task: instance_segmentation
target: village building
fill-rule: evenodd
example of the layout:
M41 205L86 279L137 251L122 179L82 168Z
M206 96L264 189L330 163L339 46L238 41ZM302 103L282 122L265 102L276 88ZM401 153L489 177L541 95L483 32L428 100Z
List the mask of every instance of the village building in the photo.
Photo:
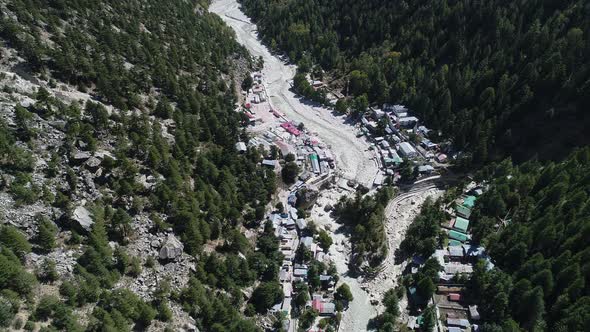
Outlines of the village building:
M322 81L316 80L315 80L311 82L311 84L314 88L318 88L323 86L324 85Z
M463 247L461 246L449 246L448 248L449 256L451 260L461 260L463 259L465 255L464 254Z
M301 132L293 123L289 122L285 122L280 125L280 126L286 130L286 131L295 136L300 136L301 134Z
M297 155L297 152L293 146L285 142L277 140L275 143L275 145L279 150L280 151L282 156L285 157L289 154Z
M407 116L403 117L399 117L397 122L400 126L408 128L414 127L417 122L418 124L419 119L413 116Z
M471 216L471 208L465 206L461 204L457 204L455 208L457 215L467 219Z
M373 109L373 115L375 118L376 119L380 119L384 117L385 116L385 112L383 110L379 109Z
M407 142L403 142L398 145L398 150L401 154L403 156L407 158L414 158L418 156L418 152L416 150L410 143Z
M457 327L467 329L470 325L469 321L467 319L463 319L447 318L447 326L452 327Z
M235 147L237 151L242 153L247 151L247 147L245 143L243 142L237 142L235 145Z
M449 301L457 302L461 301L461 295L458 293L451 293L447 295L449 296L448 297Z
M466 233L469 226L469 220L462 217L456 217L452 223L452 225L453 229L454 229L461 232Z
M319 161L317 154L313 153L308 156L311 164L313 173L318 174L322 173L321 172Z
M403 105L395 104L396 105L388 104L384 104L382 109L386 112L395 113L393 114L398 115L402 113L406 113L409 111L407 107Z
M314 243L313 238L311 237L304 237L302 238L301 239L301 244L305 246L308 250L311 250Z
M292 194L288 196L287 203L292 206L295 206L297 201L297 198L295 194Z
M293 275L294 277L298 278L303 279L307 278L308 271L308 267L305 265L301 265L297 264L294 266Z
M262 165L267 167L274 168L272 169L276 168L277 164L277 160L273 160L265 159L262 161Z
M321 316L331 316L335 314L336 310L335 304L331 302L325 302L321 299L314 299L312 302L312 308L318 311Z
M435 143L434 143L428 139L424 138L423 140L422 138L421 145L425 148L430 150L435 149L439 146Z
M441 153L437 155L436 156L436 161L440 163L443 163L447 161L448 157L446 154L442 153Z
M474 196L470 196L472 195L465 197L463 201L463 206L464 206L471 209L475 206L475 202L477 198Z
M436 169L430 165L420 165L422 166L418 166L418 170L420 174L431 174Z
M305 182L310 179L313 175L312 173L308 171L303 171L299 177L299 179L303 182Z
M301 219L301 218L296 220L296 224L297 228L301 231L305 230L307 227L307 223L305 219Z
M428 134L431 130L426 127L422 125L420 126L418 126L417 131L420 134L424 136L427 136Z
M291 230L295 229L295 221L292 219L287 219L283 220L282 224L287 230Z
M470 237L466 234L453 230L451 230L448 232L449 238L462 242L466 242Z

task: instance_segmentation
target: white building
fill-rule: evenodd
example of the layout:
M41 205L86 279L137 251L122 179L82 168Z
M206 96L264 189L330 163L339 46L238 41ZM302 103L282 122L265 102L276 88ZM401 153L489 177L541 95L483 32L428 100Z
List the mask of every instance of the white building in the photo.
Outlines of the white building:
M414 158L418 156L418 152L415 149L410 143L407 142L403 142L398 145L398 151L405 157L410 158Z
M383 110L386 112L391 112L399 116L399 114L408 112L408 108L403 105L395 104L397 105L388 104L384 104L383 106Z
M398 123L402 126L407 127L415 125L419 120L416 117L412 116L408 116L404 117L401 117L398 119Z
M237 142L235 145L236 150L239 152L245 152L247 151L247 147L245 143L243 142Z

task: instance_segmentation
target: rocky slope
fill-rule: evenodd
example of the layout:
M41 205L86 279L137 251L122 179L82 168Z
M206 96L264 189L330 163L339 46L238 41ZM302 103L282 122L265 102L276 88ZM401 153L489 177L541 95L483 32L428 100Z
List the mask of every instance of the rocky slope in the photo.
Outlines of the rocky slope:
M254 149L240 156L233 149L236 140L248 138L240 129L241 118L233 111L236 85L250 68L250 60L215 16L202 13L202 6L179 1L169 2L164 10L158 10L159 2L106 2L98 4L0 2L3 14L0 27L0 258L0 282L0 328L54 331L141 330L258 330L242 312L252 305L245 296L260 281L271 282L264 277L277 261L271 249L266 256L255 251L256 232L244 228L256 226L275 187L274 174L258 166L264 152ZM121 47L122 40L133 48ZM150 20L156 13L161 21ZM164 38L157 29L168 32Z

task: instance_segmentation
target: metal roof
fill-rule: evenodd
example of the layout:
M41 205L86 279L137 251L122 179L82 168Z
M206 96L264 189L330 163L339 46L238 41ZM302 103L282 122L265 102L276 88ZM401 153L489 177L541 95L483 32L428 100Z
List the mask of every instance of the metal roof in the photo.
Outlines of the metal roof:
M475 204L475 202L477 198L474 196L468 196L464 199L463 204L463 205L469 208L473 208Z
M449 236L450 238L464 242L468 240L469 239L468 235L465 234L454 230L450 230L449 232Z
M450 256L457 257L462 257L464 256L463 247L459 246L449 246L448 249Z
M466 232L469 226L469 220L466 219L461 217L457 217L454 224L453 228L463 232Z

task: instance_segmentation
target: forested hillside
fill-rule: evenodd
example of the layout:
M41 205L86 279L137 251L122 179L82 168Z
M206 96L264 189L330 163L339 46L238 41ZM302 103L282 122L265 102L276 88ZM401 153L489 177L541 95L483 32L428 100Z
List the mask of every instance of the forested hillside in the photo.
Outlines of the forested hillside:
M472 151L472 162L479 163L509 155L521 162L536 154L543 158L562 158L572 147L588 145L590 136L587 128L590 120L584 106L590 104L590 8L585 1L548 1L536 0L514 1L441 1L369 0L358 1L336 0L325 1L307 0L240 0L246 13L256 21L263 38L271 48L286 52L293 61L307 64L312 60L335 77L346 76L340 82L352 96L367 95L373 103L396 102L407 104L431 127L441 130L444 137L452 138L457 148Z
M242 76L251 64L248 56L219 18L207 12L206 5L182 0L67 1L16 0L0 2L0 34L2 45L0 65L0 327L11 330L126 331L145 329L159 330L248 331L259 330L243 313L265 312L283 294L276 279L282 258L273 232L256 233L252 228L264 215L265 207L275 189L275 173L259 167L264 152L253 147L243 154L236 153L234 143L247 138L234 107L233 76ZM247 304L247 293L261 294Z
M563 162L542 165L536 162L528 162L516 167L509 161L488 167L480 175L485 179L493 179L489 190L478 201L471 217L475 241L480 241L487 246L498 269L487 271L483 265L478 265L468 286L475 302L480 304L482 315L487 323L485 331L513 330L511 320L515 320L522 328L532 331L585 331L590 323L590 248L587 243L590 238L590 201L588 195L590 184L590 149L586 148L574 152Z

